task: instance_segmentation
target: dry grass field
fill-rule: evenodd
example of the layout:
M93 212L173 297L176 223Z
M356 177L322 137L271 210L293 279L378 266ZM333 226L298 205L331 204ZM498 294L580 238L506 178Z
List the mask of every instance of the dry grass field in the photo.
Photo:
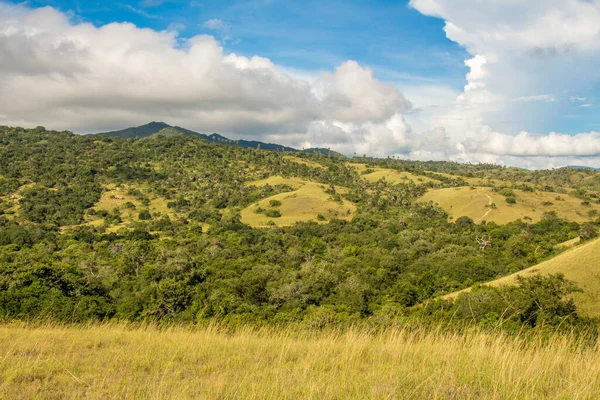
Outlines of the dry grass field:
M167 200L159 196L155 196L149 195L150 204L145 206L133 196L128 193L128 189L133 188L140 190L147 195L148 193L147 188L143 186L137 187L127 185L120 187L113 185L108 185L103 192L98 202L94 205L93 209L111 212L115 209L119 209L123 222L109 227L107 231L115 231L120 228L125 227L132 222L139 221L138 215L141 210L147 209L153 214L159 213L172 219L176 218L176 214L167 207ZM89 217L86 222L91 225L102 225L105 221L101 218ZM135 208L129 208L125 206L128 203L134 204Z
M540 220L544 212L554 211L561 217L572 221L581 222L590 221L594 219L587 214L594 210L600 213L600 204L583 205L580 199L567 195L548 192L530 192L515 190L517 204L507 204L505 197L489 188L478 188L462 187L431 190L416 201L423 202L433 201L445 210L455 219L464 216L468 216L478 223L484 220L503 224L520 219L529 219L535 223ZM497 205L495 209L490 207L491 202ZM556 200L558 195L561 200Z
M309 160L294 156L284 156L283 158L285 159L296 163L305 165L312 168L318 168L323 169L326 167L325 166L314 161Z
M376 182L383 178L389 183L396 184L403 183L405 184L411 181L418 185L430 182L439 182L435 180L425 176L416 175L409 172L402 172L390 169L381 168L368 168L366 164L354 163L346 163L347 166L355 168L360 173L362 177L372 182ZM367 174L362 173L368 169L374 171Z
M585 347L569 336L557 336L542 344L496 333L451 334L419 329L392 329L383 333L366 333L359 330L342 332L321 332L244 328L232 333L214 327L157 329L148 327L134 329L116 325L77 327L8 325L0 325L0 398L39 399L304 399L596 399L600 397L600 350L599 346Z
M582 293L575 293L571 295L575 301L581 313L590 316L600 317L600 240L595 240L590 242L582 244L554 258L519 272L488 283L486 284L492 286L507 285L514 284L517 276L529 276L533 274L541 274L545 275L549 274L562 273L568 279L576 282L583 291ZM449 295L450 298L462 292L460 292Z
M273 185L284 184L294 187L295 191L278 194L264 199L242 210L241 215L242 222L246 223L254 227L268 227L271 220L276 226L288 226L300 221L311 221L326 222L332 218L345 219L351 219L356 209L355 205L347 201L337 202L331 199L331 195L325 192L327 188L325 185L296 178L271 177L266 179L249 183L249 185L261 186L267 184ZM256 212L259 207L264 210L277 210L281 213L281 217L270 217L263 213ZM270 201L279 201L282 205L275 207L270 205ZM338 192L343 193L345 188L335 188ZM320 214L323 218L318 220Z

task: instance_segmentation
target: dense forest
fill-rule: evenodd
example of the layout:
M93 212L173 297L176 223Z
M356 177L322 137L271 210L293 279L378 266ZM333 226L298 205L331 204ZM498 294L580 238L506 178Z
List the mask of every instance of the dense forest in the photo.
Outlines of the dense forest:
M410 318L491 326L506 320L505 328L517 331L522 324L570 327L588 323L563 296L578 289L560 276L523 279L512 289L479 288L452 301L441 296L530 267L561 252L558 244L577 237L594 238L599 221L582 224L564 220L550 211L537 223L519 220L503 225L462 217L452 221L441 207L415 201L431 188L468 186L467 177L503 179L507 186L527 184L529 190L563 191L567 187L586 201L597 201L600 173L584 170L527 171L484 164L470 165L445 162L422 162L362 157L347 159L319 154L294 153L295 162L284 152L220 145L187 135L155 135L145 138L119 138L104 136L81 136L66 132L0 127L0 319L53 319L72 322L114 319L194 322L215 319L231 323L241 322L274 323L303 322L317 326L336 322L367 321L383 324ZM333 201L351 203L357 207L351 218L318 218L285 226L254 228L242 222L240 211L262 199L293 190L287 185L252 185L254 181L274 176L303 179L321 184ZM435 178L421 184L365 180L352 162ZM133 200L113 209L97 207L108 190L119 190ZM158 200L167 205L161 210L153 206Z

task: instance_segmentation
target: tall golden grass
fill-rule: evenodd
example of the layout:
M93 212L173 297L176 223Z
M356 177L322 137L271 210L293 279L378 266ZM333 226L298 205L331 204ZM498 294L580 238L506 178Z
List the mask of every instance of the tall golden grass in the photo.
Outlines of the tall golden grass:
M585 344L570 336L556 336L547 341L534 341L484 332L452 333L427 329L392 329L377 333L359 329L321 332L268 328L241 328L231 332L217 326L195 328L133 327L115 324L79 326L0 324L0 398L91 399L135 398L176 399L230 398L249 399L296 399L303 398L326 399L504 399L531 398L600 399L600 347Z

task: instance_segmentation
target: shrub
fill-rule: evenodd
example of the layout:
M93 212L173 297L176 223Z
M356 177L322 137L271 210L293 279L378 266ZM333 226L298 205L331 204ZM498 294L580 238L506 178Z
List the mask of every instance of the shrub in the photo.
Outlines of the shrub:
M278 207L282 205L281 201L277 200L270 200L269 203L270 206L273 207Z
M516 204L517 202L515 197L514 196L510 196L506 198L506 202L509 204Z
M139 213L138 218L141 220L151 220L152 218L151 214L150 214L149 210L143 210Z
M585 241L590 240L597 237L598 235L597 230L593 224L589 223L585 223L581 225L580 232L580 237L582 241Z
M503 189L499 190L499 194L500 194L508 198L509 197L514 197L515 195L514 191L512 189L508 188L501 188Z
M266 216L272 218L277 218L281 217L281 214L279 210L269 210L265 212L265 214Z

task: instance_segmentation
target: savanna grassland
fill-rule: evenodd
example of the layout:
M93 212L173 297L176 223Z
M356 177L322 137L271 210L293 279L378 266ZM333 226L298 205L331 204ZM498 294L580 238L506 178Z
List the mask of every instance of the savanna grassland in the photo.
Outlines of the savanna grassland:
M514 285L518 276L524 277L536 275L545 275L561 273L568 279L576 283L582 290L571 295L580 311L585 314L597 317L600 316L600 275L599 271L600 259L600 240L595 240L571 249L556 257L524 270L498 279L485 284L491 286ZM458 294L454 293L449 296L455 296Z
M422 399L541 398L596 399L600 394L600 348L567 335L552 336L545 343L508 336L501 332L472 332L457 334L436 330L394 328L377 333L359 329L316 331L300 331L292 329L244 328L232 331L215 326L188 328L129 327L124 325L95 325L74 327L10 324L0 326L0 397L60 399L151 398L188 399L217 398L264 399L280 398L285 399L308 398Z
M598 245L600 172L566 168L547 171L529 171L495 165L407 161L395 158L344 157L328 150L310 153L243 147L231 140L216 142L175 129L142 137L83 136L37 128L0 127L0 398L19 393L22 398L201 398L598 398ZM508 276L507 285L485 284ZM530 274L532 266L543 274Z

